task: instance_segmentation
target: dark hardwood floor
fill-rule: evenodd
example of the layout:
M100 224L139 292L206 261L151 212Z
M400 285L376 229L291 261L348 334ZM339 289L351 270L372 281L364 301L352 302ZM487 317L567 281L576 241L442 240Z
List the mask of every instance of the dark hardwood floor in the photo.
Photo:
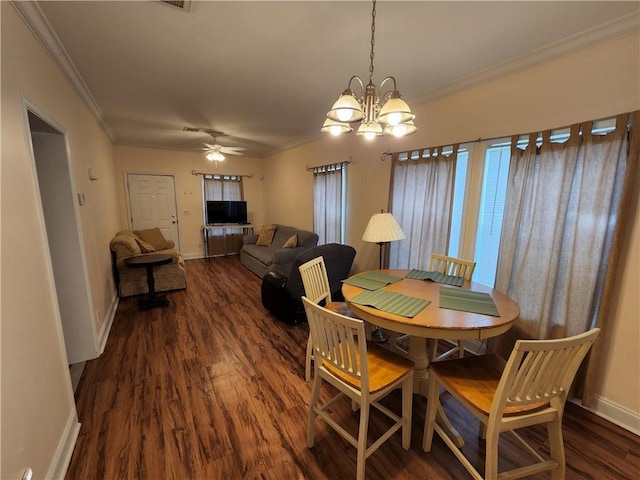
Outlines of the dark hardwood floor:
M304 361L308 325L289 326L274 319L261 307L259 279L240 265L238 256L187 261L188 290L169 293L170 306L139 313L135 298L121 299L104 354L86 365L75 395L81 429L66 479L96 479L351 479L355 477L355 450L322 421L318 422L315 448L306 448L307 405L311 386L304 381ZM640 479L640 438L574 405L568 403L564 421L568 480ZM431 453L424 453L421 448L426 401L414 395L411 450L402 450L400 433L393 436L367 460L367 478L377 480L400 479L466 479L471 478L437 436ZM477 439L478 423L449 398L443 398L444 408L465 439L467 452L476 465L482 466L483 443ZM523 463L527 458L506 439L501 444L501 468ZM346 401L333 410L352 431L356 431L357 415ZM526 430L524 437L539 444L540 451L549 451L542 426ZM370 430L372 437L386 425L384 416L373 413ZM394 408L400 404L399 392L394 392L386 403ZM332 394L328 387L322 388L324 401ZM551 475L539 475L530 478L548 479Z

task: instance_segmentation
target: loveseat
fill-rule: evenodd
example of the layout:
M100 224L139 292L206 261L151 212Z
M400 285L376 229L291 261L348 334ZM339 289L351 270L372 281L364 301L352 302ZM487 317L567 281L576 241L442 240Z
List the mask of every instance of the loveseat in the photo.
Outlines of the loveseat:
M186 288L185 263L183 257L174 247L174 242L165 238L158 227L139 231L123 230L117 233L110 243L113 263L114 275L119 296L124 297L148 293L148 289L145 269L127 267L124 262L127 257L157 253L170 254L173 258L171 263L155 267L153 271L156 291L166 291Z
M288 226L275 224L262 227L260 233L243 236L243 245L240 252L241 264L261 278L269 271L275 260L280 266L281 270L289 271L294 258L304 250L317 245L318 237L316 233Z

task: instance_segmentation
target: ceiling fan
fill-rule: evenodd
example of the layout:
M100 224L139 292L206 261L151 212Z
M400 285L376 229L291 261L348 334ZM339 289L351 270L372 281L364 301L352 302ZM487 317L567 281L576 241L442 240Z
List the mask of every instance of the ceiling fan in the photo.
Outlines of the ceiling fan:
M224 154L231 155L241 155L241 151L246 150L242 147L229 147L218 144L217 139L218 136L227 136L223 132L207 129L185 127L183 130L203 132L209 134L212 138L213 142L211 143L203 142L204 147L200 148L205 152L206 160L218 162L223 161L225 158Z

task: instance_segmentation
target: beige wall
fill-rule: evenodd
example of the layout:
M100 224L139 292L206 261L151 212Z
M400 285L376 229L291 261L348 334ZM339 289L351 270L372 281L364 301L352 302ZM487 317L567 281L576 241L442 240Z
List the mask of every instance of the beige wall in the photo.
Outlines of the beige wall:
M182 247L186 254L199 256L201 212L200 178L190 175L191 169L216 172L197 154L112 146L94 118L7 2L1 2L2 67L1 262L1 436L0 479L19 479L26 467L33 467L36 479L60 473L73 445L69 443L77 422L66 362L34 167L30 154L28 130L21 102L20 93L67 133L75 189L87 196L87 205L78 208L97 331L103 328L114 294L108 243L116 230L127 227L123 172L176 174ZM382 152L548 128L640 108L638 64L638 34L445 98L416 108L419 133L402 141L386 138L367 144L355 137L324 138L262 160L237 158L217 167L220 173L255 175L244 183L252 221L257 225L275 222L312 228L312 176L305 167L352 158L348 181L349 208L347 242L357 247L356 269L372 268L377 262L377 246L362 243L360 239L370 215L388 206L390 162L380 160ZM640 411L638 370L639 222L636 203L611 329L603 338L610 353L602 372L601 405L608 405L614 413L626 408L636 420ZM97 169L99 181L88 180L87 168Z
M31 467L36 478L52 477L66 467L65 455L70 455L77 426L76 412L70 381L42 216L34 163L31 156L29 130L22 102L21 94L40 112L66 132L73 179L76 191L85 193L87 204L78 208L95 318L86 321L94 321L98 332L102 329L115 292L111 272L108 238L117 226L117 198L113 175L111 143L85 105L65 80L8 2L1 2L2 67L1 200L1 456L0 479L20 479L26 467ZM99 173L100 179L91 183L86 171L91 165Z
M130 173L155 174L169 174L175 176L179 227L180 249L186 259L203 257L202 226L203 221L202 176L192 175L192 171L204 173L243 175L253 175L253 178L243 178L244 197L247 202L249 222L255 224L257 229L264 223L263 160L254 158L227 156L226 160L217 165L205 159L203 153L187 152L123 146L114 146L115 165L120 203L119 208L121 221L120 229L129 228L128 209L125 188L125 174Z
M390 176L390 161L380 161L381 154L388 149L395 151L503 136L564 126L574 123L640 109L640 35L634 34L468 90L418 106L412 105L420 131L404 140L382 138L369 143L353 134L337 138L328 136L267 158L265 184L267 221L310 227L312 223L312 174L304 166L331 163L352 157L355 162L348 167L348 209L346 241L357 249L355 270L377 267L378 246L360 241L370 215L387 207ZM640 284L638 271L640 243L638 236L639 217L633 207L633 230L621 275L619 296L610 330L601 338L610 354L601 374L601 381L597 409L620 423L633 424L640 432L639 317L638 311ZM297 198L293 206L289 198Z

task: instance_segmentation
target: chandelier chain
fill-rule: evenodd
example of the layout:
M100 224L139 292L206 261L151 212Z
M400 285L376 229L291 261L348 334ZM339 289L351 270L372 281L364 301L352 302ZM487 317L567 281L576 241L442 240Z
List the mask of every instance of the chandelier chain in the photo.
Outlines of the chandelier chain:
M374 70L374 56L375 34L375 28L376 6L376 0L373 0L372 18L371 31L371 41L370 64L370 69L369 67L370 76L369 83L372 83L373 74Z

